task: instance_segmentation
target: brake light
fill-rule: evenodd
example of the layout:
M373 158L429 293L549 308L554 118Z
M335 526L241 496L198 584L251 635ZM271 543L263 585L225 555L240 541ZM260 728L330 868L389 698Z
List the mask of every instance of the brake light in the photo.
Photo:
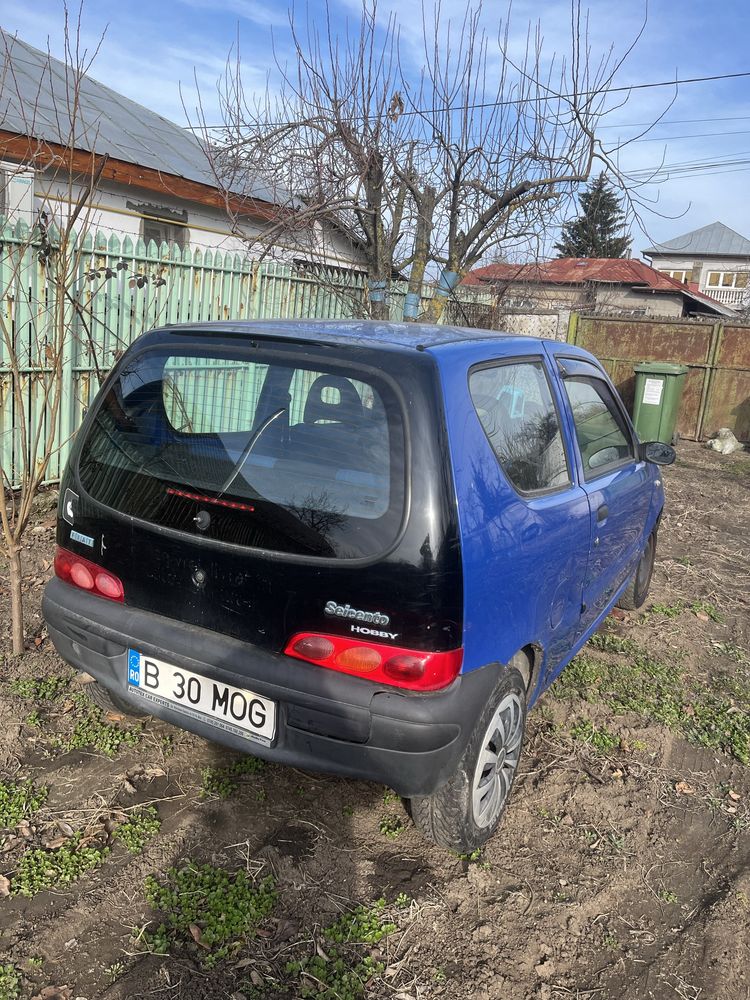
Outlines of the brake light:
M55 554L54 567L55 574L58 578L79 588L100 596L119 602L124 602L124 586L117 576L90 561L58 546Z
M346 637L313 633L296 633L288 642L284 651L288 655L338 671L394 686L421 691L437 690L450 684L458 674L462 663L463 651L459 649L442 652L424 652L350 639Z

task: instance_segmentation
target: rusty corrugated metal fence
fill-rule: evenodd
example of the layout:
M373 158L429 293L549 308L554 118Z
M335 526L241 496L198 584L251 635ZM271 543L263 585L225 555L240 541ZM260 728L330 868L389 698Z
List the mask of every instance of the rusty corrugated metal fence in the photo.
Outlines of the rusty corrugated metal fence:
M712 436L721 427L729 427L741 441L750 441L750 326L723 320L714 324L696 321L616 318L597 315L588 316L572 314L567 340L592 352L602 361L631 411L635 384L633 365L643 361L666 361L683 363L689 367L676 429L683 438L699 440Z

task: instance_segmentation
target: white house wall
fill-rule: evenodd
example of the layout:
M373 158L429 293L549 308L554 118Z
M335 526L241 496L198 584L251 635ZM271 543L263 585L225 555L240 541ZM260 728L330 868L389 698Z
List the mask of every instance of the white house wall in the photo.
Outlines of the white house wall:
M128 235L134 242L141 237L143 217L149 213L136 211L132 206L150 206L178 214L187 213L187 245L192 249L246 252L253 258L260 256L261 248L254 248L240 237L231 232L230 221L224 211L172 196L103 180L91 198L89 207L81 214L78 226L115 234L120 238ZM60 228L85 190L81 184L68 184L66 178L51 173L38 171L35 180L35 209L46 211ZM361 257L339 232L328 231L324 240L322 231L304 247L278 244L269 255L269 259L288 260L303 255L303 249L310 254L314 245L319 258L329 264L347 267L361 265ZM245 224L244 231L251 237L261 232L261 224Z

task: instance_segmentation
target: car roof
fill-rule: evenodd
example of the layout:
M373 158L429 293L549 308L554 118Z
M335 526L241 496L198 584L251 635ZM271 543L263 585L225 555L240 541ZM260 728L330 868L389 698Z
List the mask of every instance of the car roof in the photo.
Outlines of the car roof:
M340 343L355 346L381 346L391 349L424 350L439 351L442 346L460 344L468 346L473 342L485 344L492 343L502 348L500 354L512 354L520 349L528 350L530 346L540 343L540 339L510 333L432 324L386 322L375 320L288 320L222 321L171 325L154 332L224 334L277 338L314 343Z

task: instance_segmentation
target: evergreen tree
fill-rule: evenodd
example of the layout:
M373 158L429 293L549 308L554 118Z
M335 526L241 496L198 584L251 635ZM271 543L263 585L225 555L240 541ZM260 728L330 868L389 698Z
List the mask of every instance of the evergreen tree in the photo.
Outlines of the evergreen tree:
M579 200L581 215L563 225L560 242L554 245L560 257L622 258L627 256L632 240L625 232L625 214L615 191L603 171L597 178L592 179Z

